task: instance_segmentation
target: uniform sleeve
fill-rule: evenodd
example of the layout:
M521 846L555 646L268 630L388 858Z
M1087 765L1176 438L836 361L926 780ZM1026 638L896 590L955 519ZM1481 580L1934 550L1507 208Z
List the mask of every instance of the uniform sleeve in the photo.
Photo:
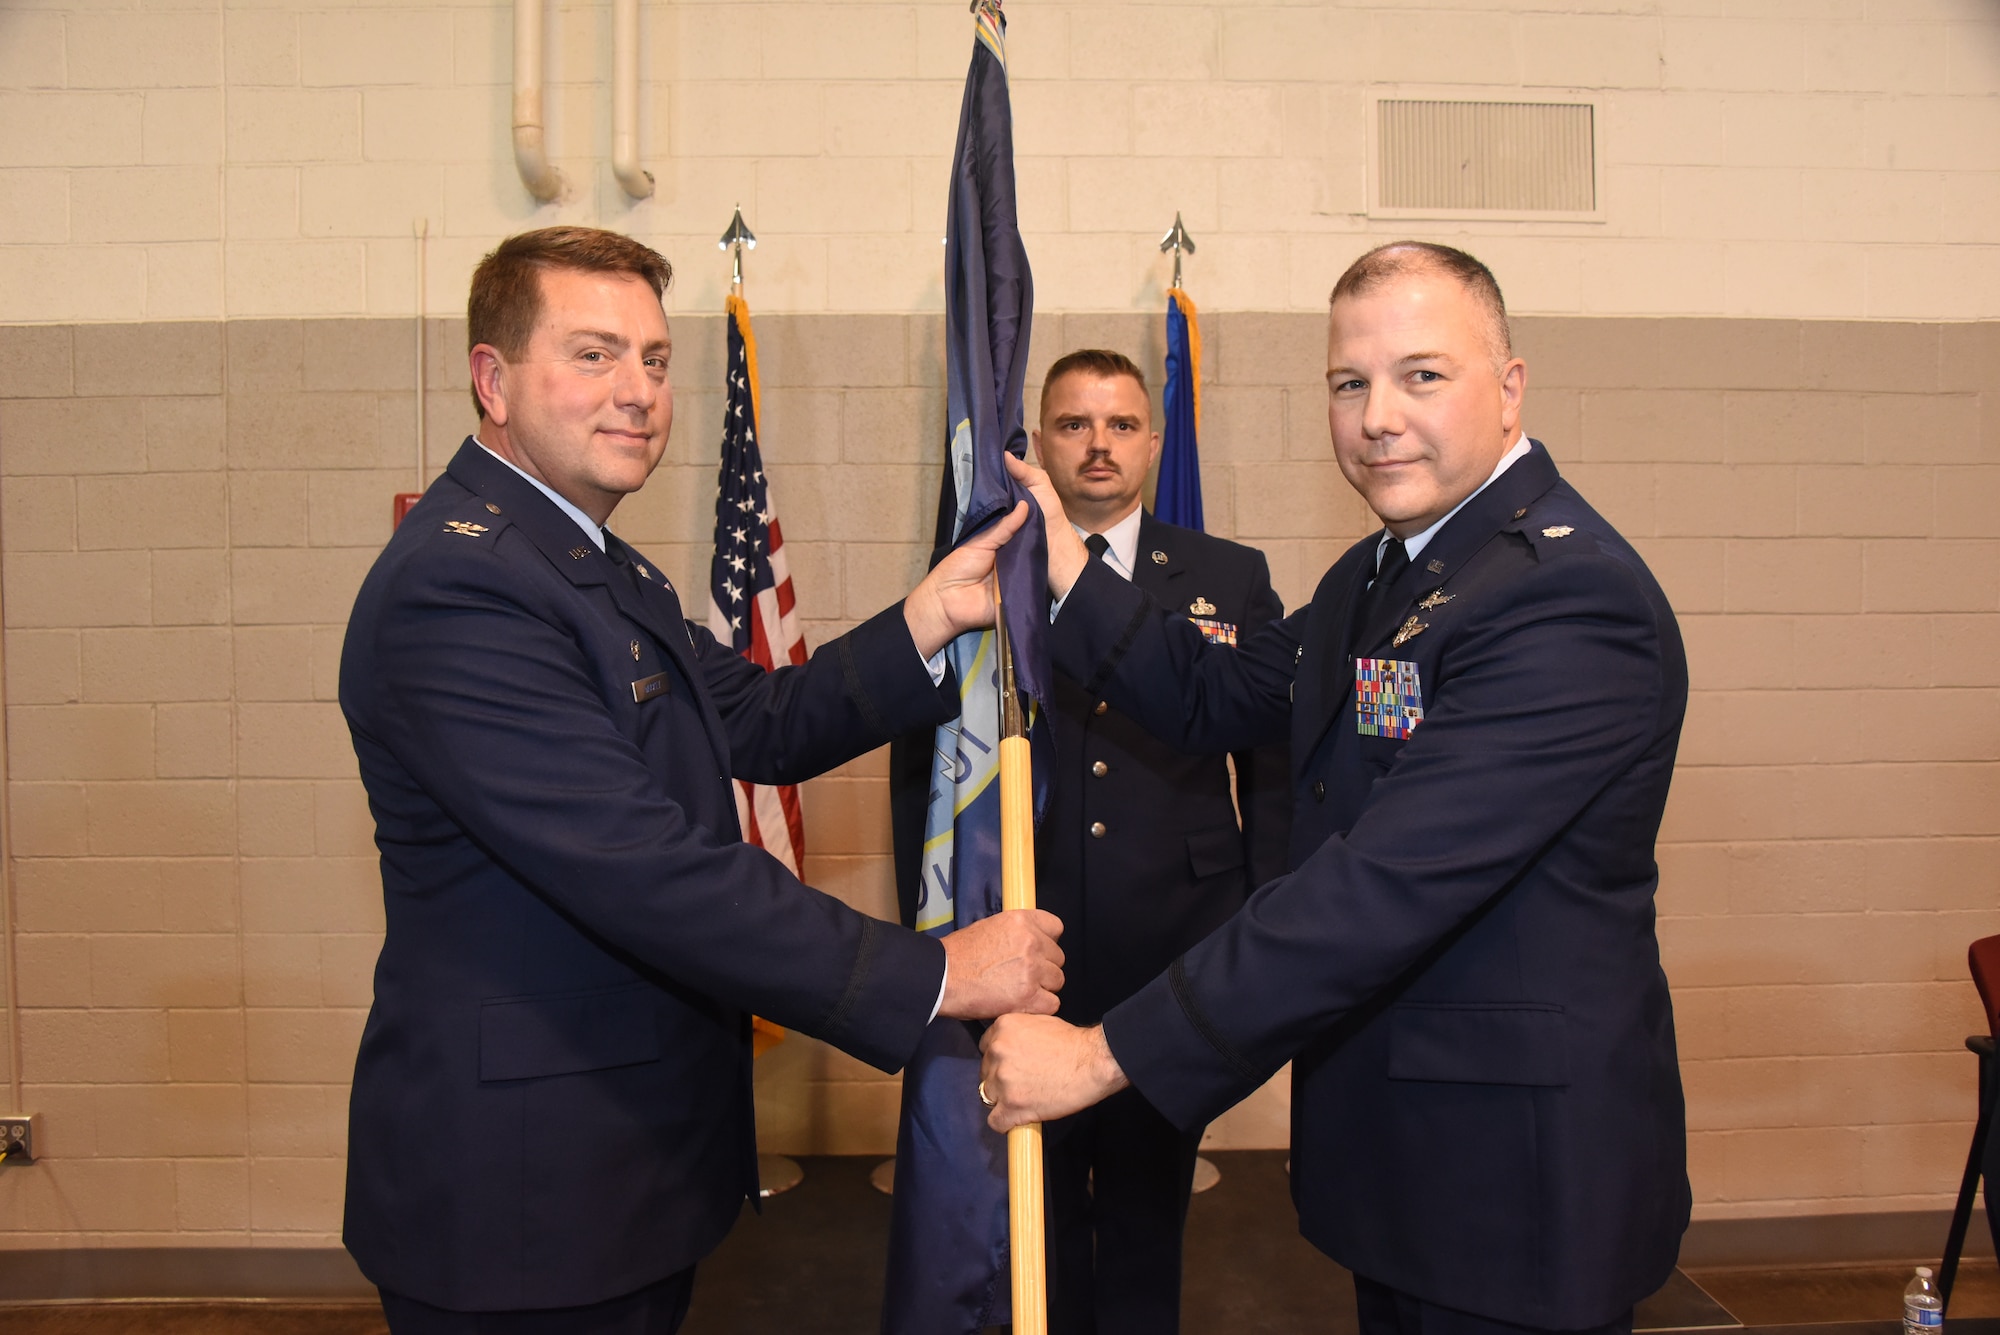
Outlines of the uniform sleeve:
M1250 1092L1311 1039L1382 990L1518 878L1613 781L1656 745L1671 748L1678 720L1669 703L1660 630L1632 572L1610 556L1581 555L1533 568L1484 621L1470 625L1443 661L1440 683L1423 721L1376 784L1348 834L1328 839L1292 873L1261 888L1241 912L1106 1018L1106 1038L1129 1077L1164 1114L1184 1127L1204 1122Z
M706 628L690 621L688 626L710 695L729 735L733 777L763 784L796 784L915 729L944 723L958 713L956 682L934 683L913 641L899 602L817 651L807 663L766 672L717 641Z
M936 941L884 924L804 885L765 852L695 825L612 718L582 650L551 608L538 606L498 550L468 545L444 550L386 604L374 623L363 661L381 708L378 742L478 845L525 886L621 952L700 992L824 1039L883 1069L897 1068L916 1047L943 978L943 951Z
M1289 723L1292 682L1304 620L1303 613L1271 622L1233 648L1212 645L1184 615L1168 610L1100 562L1090 562L1071 589L1052 627L1051 648L1057 670L1083 685L1086 695L1110 697L1154 736L1180 750L1196 754L1233 752L1283 741Z
M1242 824L1249 883L1253 889L1282 874L1286 868L1292 809L1290 750L1286 742L1278 741L1232 753L1236 777L1236 796ZM1283 618L1283 605L1271 584L1267 560L1261 552L1255 552L1240 638L1248 640L1266 625Z

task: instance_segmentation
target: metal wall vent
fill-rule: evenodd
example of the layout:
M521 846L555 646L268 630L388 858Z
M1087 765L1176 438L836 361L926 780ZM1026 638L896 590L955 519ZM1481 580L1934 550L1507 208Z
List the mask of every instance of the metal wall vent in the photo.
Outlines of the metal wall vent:
M1378 104L1379 203L1382 209L1502 212L1514 214L1587 213L1595 211L1594 108L1590 104L1382 99Z

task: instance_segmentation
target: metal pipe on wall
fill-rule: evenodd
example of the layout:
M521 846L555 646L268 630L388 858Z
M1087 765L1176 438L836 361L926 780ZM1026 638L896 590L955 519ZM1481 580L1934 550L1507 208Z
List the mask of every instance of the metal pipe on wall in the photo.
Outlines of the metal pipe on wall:
M543 120L543 0L515 0L512 136L517 167L526 188L540 202L555 200L564 189L564 177L548 161Z
M613 63L612 84L613 142L612 165L613 173L624 192L633 199L645 199L655 192L654 176L639 166L638 133L639 105L639 0L613 0Z
M428 217L415 220L415 369L416 403L416 490L420 493L428 486L426 375L426 349L425 320L426 312Z
M14 851L11 822L11 794L4 680L4 648L0 648L0 944L4 945L4 990L0 990L0 1002L4 1002L5 1028L4 1040L7 1054L7 1102L9 1114L18 1115L27 1112L23 1100L22 1061L20 1022L19 955L14 884Z

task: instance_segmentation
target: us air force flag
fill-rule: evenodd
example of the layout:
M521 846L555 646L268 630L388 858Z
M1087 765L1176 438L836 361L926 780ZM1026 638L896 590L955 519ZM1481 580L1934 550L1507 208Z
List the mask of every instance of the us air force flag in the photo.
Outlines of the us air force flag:
M998 0L980 0L952 170L946 249L947 465L941 485L937 545L942 552L1006 514L1028 495L1005 472L1001 453L1025 454L1022 394L1032 308L1031 277L1017 222L1003 20ZM969 1335L1009 1318L1006 1141L988 1129L976 1090L980 1058L974 1034L962 1021L937 1020L905 1072L883 1329L890 1335ZM998 676L994 635L989 631L959 637L947 651L961 691L961 718L937 731L923 838L916 927L940 936L1001 909ZM1034 701L1048 700L1046 542L1039 512L1031 503L1028 523L999 553L998 570L1020 689Z
M1200 339L1197 313L1187 293L1177 287L1169 291L1166 318L1166 377L1163 399L1165 421L1154 512L1160 521L1205 532L1197 442L1200 411Z

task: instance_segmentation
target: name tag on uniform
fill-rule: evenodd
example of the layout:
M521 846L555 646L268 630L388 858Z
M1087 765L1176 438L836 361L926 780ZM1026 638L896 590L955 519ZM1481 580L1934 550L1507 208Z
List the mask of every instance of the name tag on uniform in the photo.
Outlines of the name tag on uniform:
M669 688L668 673L662 672L631 682L632 697L635 703L641 703L656 696L667 692Z
M1238 642L1238 627L1234 624L1210 618L1190 616L1189 620L1197 627L1209 642L1231 646L1236 646Z
M1355 701L1358 735L1399 739L1408 738L1424 717L1419 669L1415 662L1389 659L1359 658L1355 660Z

